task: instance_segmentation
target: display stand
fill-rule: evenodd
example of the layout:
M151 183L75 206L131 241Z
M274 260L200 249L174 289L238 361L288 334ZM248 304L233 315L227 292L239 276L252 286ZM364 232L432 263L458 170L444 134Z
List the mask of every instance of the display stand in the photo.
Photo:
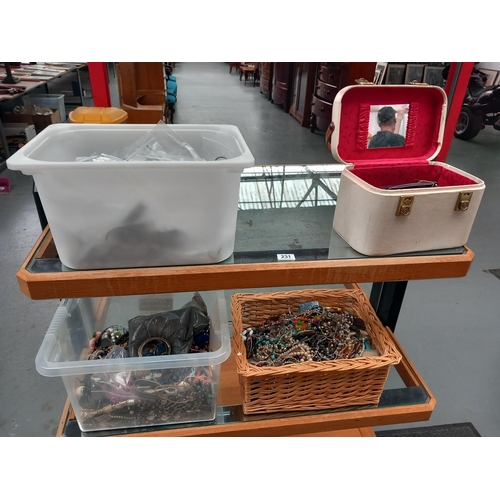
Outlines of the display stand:
M256 288L345 284L349 288L359 286L352 283L379 283L372 287L372 303L384 323L395 326L407 280L461 277L466 275L474 256L468 247L411 255L376 258L362 256L349 249L331 229L332 206L305 209L299 208L293 209L297 215L294 230L301 234L301 215L305 210L314 220L328 212L325 222L330 228L330 247L326 249L316 248L296 250L297 262L281 262L276 259L276 251L237 251L249 242L239 243L249 217L258 225L258 213L268 214L271 210L243 210L239 212L236 249L230 261L215 265L88 271L63 270L49 228L45 229L17 274L21 290L31 299L38 299L147 294L201 290ZM379 404L375 407L344 408L336 411L307 412L252 416L245 416L242 411L237 373L233 356L223 364L216 421L202 425L159 428L133 429L111 433L87 433L87 435L174 436L282 436L313 435L370 435L369 427L428 420L437 402L398 342L394 339L403 357L396 370L405 387L384 390ZM68 405L63 414L59 435L80 435Z
M85 435L87 437L120 436L139 437L210 436L214 437L233 436L275 437L284 436L353 436L363 437L374 436L371 426L378 426L425 420L429 419L436 404L436 400L396 340L396 345L404 357L396 369L407 386L406 389L395 389L383 391L380 403L375 407L342 408L336 411L317 411L291 412L257 415L244 415L242 411L240 388L236 370L235 353L222 365L217 416L216 421L186 425L127 429L110 431L81 433L68 401L65 406L57 433L58 437L69 437Z
M278 234L283 225L271 229L273 247L266 250L251 249L253 239L262 243L265 239L254 237L238 241L238 226L235 252L228 261L214 265L83 271L66 270L59 260L49 227L45 229L18 272L17 277L22 293L33 299L69 298L166 293L200 290L261 288L295 286L319 286L343 284L348 287L357 287L356 283L372 283L371 302L383 324L394 331L408 280L466 277L475 254L466 247L380 258L363 256L355 252L332 231L333 207L315 207L316 211L327 208L326 230L319 239L315 233L306 247L295 245L297 234L304 240L305 228L314 227L310 220L304 227L294 227L289 235L294 246L294 261L280 261L277 256L290 253L291 245L278 247L282 238ZM204 425L158 427L143 429L126 429L113 434L132 436L307 436L374 435L370 427L428 420L436 404L436 400L397 340L392 337L403 359L396 368L405 388L384 390L379 404L375 407L344 408L336 411L306 412L247 416L243 414L234 354L222 366L217 419ZM57 435L69 436L68 430L71 426L75 435L80 435L68 401L64 409ZM266 213L269 221L270 210L240 210L238 224L243 230L253 226L260 212Z
M50 232L47 226L17 273L17 278L21 291L32 300L102 296L103 291L110 296L185 292L206 290L342 284L347 283L376 283L428 279L465 277L475 254L466 246L441 252L423 252L418 255L383 257L365 257L358 254L356 258L322 259L323 249L310 249L308 254L300 253L301 258L314 257L314 260L298 260L291 262L280 262L276 260L277 251L261 252L248 252L255 254L255 262L243 262L250 259L248 253L236 252L231 262L209 265L79 271L63 270ZM261 262L272 255L275 261Z

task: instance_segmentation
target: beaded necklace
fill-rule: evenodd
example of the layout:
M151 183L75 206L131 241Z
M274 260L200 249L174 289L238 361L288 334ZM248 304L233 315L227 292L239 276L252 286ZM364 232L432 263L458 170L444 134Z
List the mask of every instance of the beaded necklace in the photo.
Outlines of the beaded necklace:
M372 350L371 336L366 332L365 322L360 318L338 307L323 307L316 303L309 303L300 307L298 313L287 312L277 316L272 316L258 326L245 329L241 334L245 344L247 360L251 363L258 366L280 366L294 363L310 361L327 361L341 359L350 359L362 356L366 348Z

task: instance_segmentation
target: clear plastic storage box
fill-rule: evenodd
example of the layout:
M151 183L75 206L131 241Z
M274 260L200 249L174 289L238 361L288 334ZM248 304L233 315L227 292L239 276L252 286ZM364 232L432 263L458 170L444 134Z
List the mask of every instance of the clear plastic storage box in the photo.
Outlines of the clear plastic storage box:
M80 428L84 432L210 421L215 419L221 364L229 357L231 349L226 303L223 291L200 293L207 306L210 322L210 335L209 352L202 352L172 355L86 360L90 351L89 342L95 331L117 324L127 327L128 320L140 315L149 315L180 308L194 296L189 293L96 298L66 299L60 304L36 357L36 370L44 376L62 378Z
M48 127L7 160L8 167L33 176L62 264L71 269L100 269L217 263L230 257L234 249L240 178L243 169L254 166L254 159L237 127L228 125L163 125L191 146L202 161L123 161L99 162L77 161L78 157L89 157L95 153L112 155L115 151L128 147L147 133L157 129L155 125L115 124L59 124Z
M62 94L30 94L23 97L23 102L26 104L30 104L42 107L46 107L52 109L58 109L60 113L60 118L61 122L66 121L65 96Z

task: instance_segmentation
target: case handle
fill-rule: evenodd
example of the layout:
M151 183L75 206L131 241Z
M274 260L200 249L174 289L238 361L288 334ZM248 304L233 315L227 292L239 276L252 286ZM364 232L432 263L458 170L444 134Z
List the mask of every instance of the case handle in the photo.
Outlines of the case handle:
M331 122L328 127L326 132L325 139L326 145L329 151L331 151L331 137L335 128L335 126L333 122Z

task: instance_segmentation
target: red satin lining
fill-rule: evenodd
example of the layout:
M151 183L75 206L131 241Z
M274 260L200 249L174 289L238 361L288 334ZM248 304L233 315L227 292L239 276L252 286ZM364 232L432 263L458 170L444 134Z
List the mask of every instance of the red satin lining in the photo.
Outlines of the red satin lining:
M370 103L363 103L359 105L358 125L357 132L357 141L356 146L358 150L362 150L366 149L369 126L370 114Z
M351 87L342 97L341 112L339 127L339 141L337 150L340 157L345 163L353 163L360 167L365 165L386 162L392 164L402 160L407 162L414 161L418 163L433 158L439 146L438 140L443 109L443 96L438 89L407 85L399 87L381 86L360 86ZM388 105L396 103L401 104L406 103L410 104L405 147L368 149L368 128L367 109L371 105Z
M437 182L439 187L445 187L477 184L474 180L468 178L458 173L451 171L440 165L426 164L414 164L410 165L405 165L382 167L372 167L354 168L350 172L374 187L383 187L416 182L422 180Z

